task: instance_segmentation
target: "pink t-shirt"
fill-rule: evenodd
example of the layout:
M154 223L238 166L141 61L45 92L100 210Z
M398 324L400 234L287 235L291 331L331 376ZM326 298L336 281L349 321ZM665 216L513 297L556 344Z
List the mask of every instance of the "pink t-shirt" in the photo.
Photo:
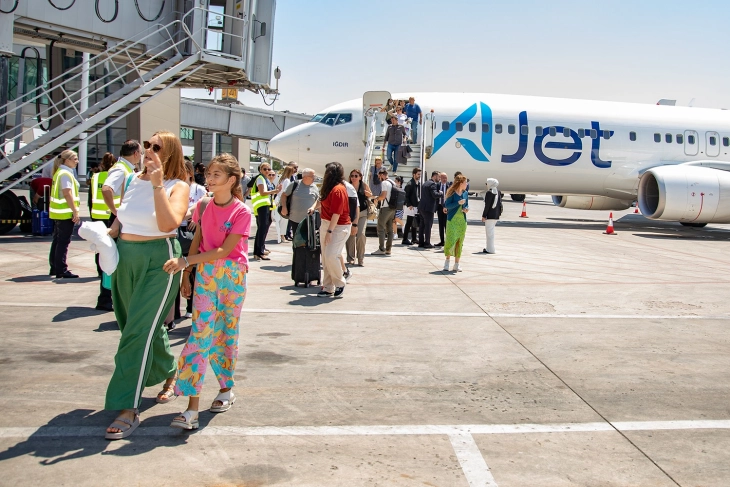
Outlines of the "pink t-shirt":
M201 253L221 247L229 233L239 234L243 236L226 258L237 262L248 267L248 239L250 232L252 217L252 212L244 203L236 198L229 206L222 208L217 206L211 198L203 213L201 222L202 230L202 237L199 247L199 253ZM197 223L199 219L200 202L197 203L191 219Z

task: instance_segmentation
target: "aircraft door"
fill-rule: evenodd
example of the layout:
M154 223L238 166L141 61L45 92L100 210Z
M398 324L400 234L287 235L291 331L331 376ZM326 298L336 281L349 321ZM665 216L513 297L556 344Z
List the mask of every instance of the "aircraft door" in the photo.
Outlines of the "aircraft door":
M706 145L706 155L711 157L715 157L719 156L720 150L720 138L718 132L706 132L706 139L705 137Z
M686 155L691 156L696 156L699 151L699 146L698 133L695 131L688 130L684 132L684 150Z
M391 97L390 91L370 91L363 94L363 143L367 142L369 128L371 124L373 115L377 118L379 123L383 122L385 118L385 112L383 111Z

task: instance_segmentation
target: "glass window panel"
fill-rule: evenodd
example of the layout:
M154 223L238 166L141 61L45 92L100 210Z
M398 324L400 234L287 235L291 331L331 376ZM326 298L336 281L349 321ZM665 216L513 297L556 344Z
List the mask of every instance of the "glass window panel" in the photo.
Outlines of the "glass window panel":
M474 122L470 123L469 124L469 132L476 132L476 123L472 123Z
M690 145L694 145L695 143L695 136L693 135L688 135L687 140L687 141Z
M709 142L711 146L713 146L717 145L717 141L716 137L712 136L709 138Z
M522 125L521 128L521 134L524 135L528 135L529 131L529 127L526 125Z
M556 136L557 132L556 127L552 126L553 127L549 127L549 130L550 136Z
M636 141L637 135L636 137L636 132L631 131L629 135L630 139L630 141Z
M666 143L672 143L672 134L665 134L665 139Z
M450 123L447 121L443 121L442 124L442 130L444 131L448 131L449 129Z
M511 134L515 134L516 132L515 125L511 124L508 127L508 133Z
M659 133L655 133L654 136L654 141L657 143L661 142L661 135Z
M482 132L484 133L488 133L490 130L490 125L486 123L484 124L482 124Z
M496 124L495 127L495 131L497 134L501 134L502 132L502 124Z
M677 134L676 137L676 142L679 144L683 144L683 140L684 138L682 134Z
M455 129L458 133L459 132L463 131L463 123L461 122L455 122Z

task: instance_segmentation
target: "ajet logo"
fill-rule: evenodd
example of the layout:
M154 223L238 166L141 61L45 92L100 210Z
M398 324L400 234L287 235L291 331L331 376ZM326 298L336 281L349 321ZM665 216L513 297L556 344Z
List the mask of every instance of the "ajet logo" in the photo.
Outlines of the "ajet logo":
M611 168L612 160L603 161L600 156L601 140L607 140L614 135L614 131L601 129L599 121L591 121L591 126L577 131L568 127L558 126L543 127L540 134L533 129L534 136L533 151L536 158L544 164L554 166L567 166L579 160L583 152L583 137L591 140L590 147L591 163L598 168ZM467 135L470 131L464 130L477 115L478 105L481 112L481 125L477 128L481 135L481 150L474 141L463 137L455 137L472 159L482 162L489 162L492 151L492 134L494 129L492 123L492 112L489 106L481 102L472 105L450 122L447 130L443 130L434 140L433 156L450 140L459 133ZM529 144L528 135L522 127L529 127L528 113L523 111L518 114L517 132L519 136L517 150L512 154L503 154L500 161L504 163L513 163L521 161L525 157ZM557 150L570 151L564 153L565 157L556 159ZM563 141L552 141L547 138L562 137ZM545 153L545 149L551 149L552 158ZM462 129L457 131L457 127Z

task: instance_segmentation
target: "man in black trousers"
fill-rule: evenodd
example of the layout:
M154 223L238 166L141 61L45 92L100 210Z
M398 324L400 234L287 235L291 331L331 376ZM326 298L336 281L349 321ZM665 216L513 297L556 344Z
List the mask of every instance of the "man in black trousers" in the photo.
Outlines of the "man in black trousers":
M418 208L421 191L421 186L420 182L421 172L421 168L414 168L412 172L412 179L405 185L405 206L411 211ZM403 245L410 245L417 242L417 234L419 226L419 215L407 215L404 231L404 238L402 242ZM411 235L411 240L408 240L409 234Z
M440 242L434 245L437 247L443 247L445 240L445 231L447 219L447 212L444 206L446 192L452 183L448 182L448 178L447 174L442 172L439 176L439 182L436 184L440 193L440 197L437 204L436 211L438 218Z
M423 185L421 193L421 198L418 206L419 214L421 218L421 224L419 228L419 238L418 247L423 248L430 249L434 247L430 242L434 213L437 204L441 196L438 183L440 171L433 171L430 180L426 181Z

